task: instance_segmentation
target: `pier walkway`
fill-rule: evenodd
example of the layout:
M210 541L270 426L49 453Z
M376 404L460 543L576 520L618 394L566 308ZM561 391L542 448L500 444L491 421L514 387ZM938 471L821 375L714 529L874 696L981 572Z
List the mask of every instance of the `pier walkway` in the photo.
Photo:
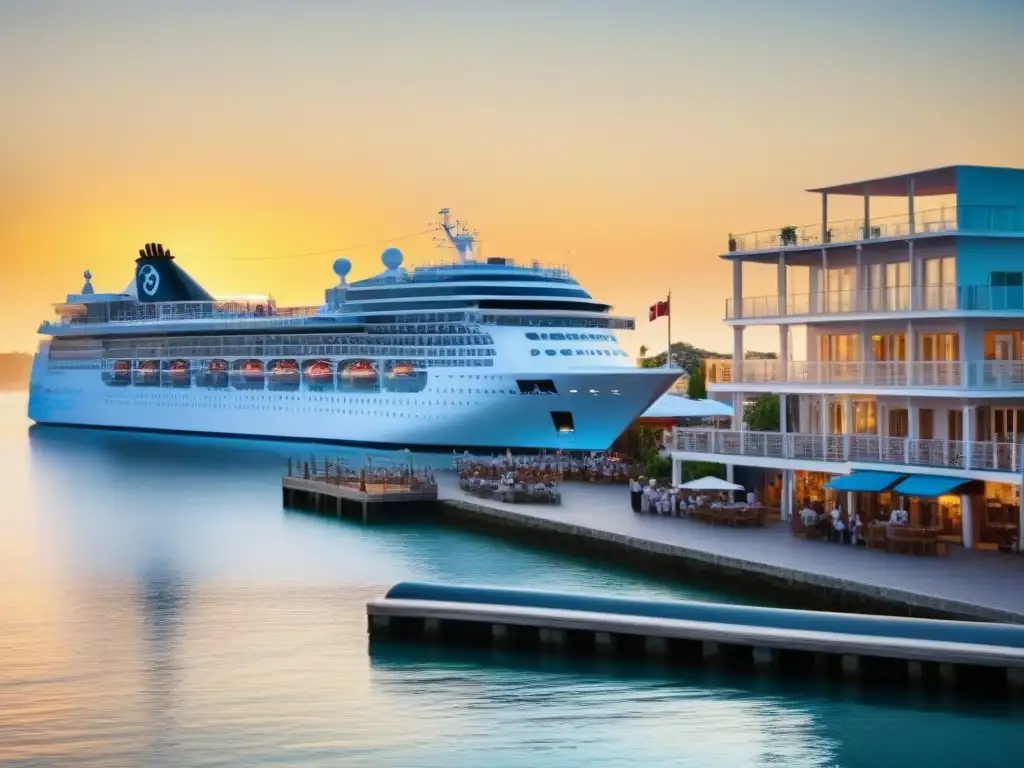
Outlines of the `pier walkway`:
M561 506L514 504L477 499L459 490L456 477L449 473L438 473L440 500L454 502L468 514L487 516L494 522L600 541L626 549L649 552L774 581L844 592L867 600L942 615L1018 623L1024 623L1024 556L952 547L949 557L917 557L794 537L787 524L768 525L762 528L729 528L686 519L634 514L630 509L627 488L579 483L563 483Z

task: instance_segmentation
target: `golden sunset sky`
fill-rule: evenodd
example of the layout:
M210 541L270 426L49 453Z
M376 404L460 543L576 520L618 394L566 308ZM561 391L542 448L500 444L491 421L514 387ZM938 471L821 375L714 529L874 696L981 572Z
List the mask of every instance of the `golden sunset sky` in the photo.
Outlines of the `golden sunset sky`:
M665 347L665 325L647 323L646 307L672 289L674 338L726 351L731 337L721 322L732 273L719 257L729 234L815 222L819 199L801 190L819 185L953 163L1024 166L1024 9L1020 0L824 0L801 2L738 0L474 0L278 1L0 0L0 349L33 349L38 324L90 268L97 290L120 290L130 281L138 248L147 241L164 242L193 276L215 295L272 293L281 305L320 303L336 255L352 258L355 278L375 273L383 246L394 241L412 265L440 257L429 235L395 239L425 229L444 205L480 232L484 254L566 264L593 295L638 318L638 332L622 335L628 349ZM774 272L749 271L746 295L771 292ZM748 347L773 349L778 335L773 329L748 334ZM833 217L858 216L862 203L854 198L830 205ZM328 255L275 258L315 250Z

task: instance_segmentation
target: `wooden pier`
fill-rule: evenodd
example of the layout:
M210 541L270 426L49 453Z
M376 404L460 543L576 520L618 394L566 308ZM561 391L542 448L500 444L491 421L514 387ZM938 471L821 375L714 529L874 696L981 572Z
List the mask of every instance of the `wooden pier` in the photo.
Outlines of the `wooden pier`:
M907 681L917 684L984 686L988 691L1024 692L1024 626L873 616L677 601L653 601L481 587L404 583L396 585L384 598L367 604L370 638L417 642L489 645L543 653L583 653L647 657L662 662L717 664L790 674L799 671L871 682Z
M411 466L364 467L358 470L347 468L340 462L308 460L300 462L289 460L287 473L282 480L283 506L369 522L414 514L434 513L438 500L438 489L430 471L415 472Z

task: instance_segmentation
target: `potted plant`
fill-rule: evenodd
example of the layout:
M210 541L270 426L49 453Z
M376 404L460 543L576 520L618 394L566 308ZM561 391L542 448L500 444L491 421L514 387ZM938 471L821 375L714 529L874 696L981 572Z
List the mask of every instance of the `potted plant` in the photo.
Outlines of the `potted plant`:
M830 228L826 228L824 235L824 243L831 243L833 238L833 230Z
M869 238L877 238L881 237L881 227L871 227Z
M780 244L783 246L792 245L796 245L797 241L797 228L794 226L785 226L780 229Z
M728 241L728 251L731 253L736 251L737 245L736 240L733 234L729 232Z

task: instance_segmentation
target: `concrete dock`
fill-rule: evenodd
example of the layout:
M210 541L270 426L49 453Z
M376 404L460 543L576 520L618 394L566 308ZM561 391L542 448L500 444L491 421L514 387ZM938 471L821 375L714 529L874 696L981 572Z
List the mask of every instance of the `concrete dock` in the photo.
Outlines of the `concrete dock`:
M643 656L661 661L717 663L790 673L798 670L875 681L903 680L984 686L987 690L1024 692L1024 626L875 616L678 601L653 601L535 591L402 582L391 589L385 597L367 604L368 627L371 638L416 642L490 645L540 652Z
M455 477L438 475L442 516L453 524L581 554L588 554L706 583L765 595L787 604L836 610L867 611L919 617L984 620L1024 624L1024 556L952 548L949 557L925 558L796 538L785 523L747 529L716 526L694 520L635 514L630 509L626 493L622 488L565 482L560 506L513 504L481 500L459 491Z

